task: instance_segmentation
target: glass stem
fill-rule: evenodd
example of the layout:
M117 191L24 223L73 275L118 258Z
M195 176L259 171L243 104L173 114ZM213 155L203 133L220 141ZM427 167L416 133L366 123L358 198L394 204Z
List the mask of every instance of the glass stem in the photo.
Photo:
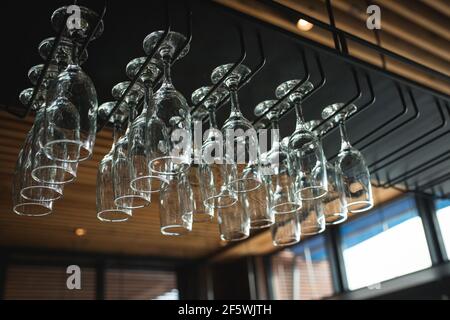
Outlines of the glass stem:
M296 129L299 129L304 128L305 124L305 122L302 108L301 101L299 100L297 100L293 103L295 103L296 121Z
M163 49L163 52L161 53L162 57L163 65L163 82L162 86L172 86L171 71L171 56L168 50L167 51Z
M277 116L275 116L270 120L271 122L271 127L273 136L272 137L272 143L276 141L278 142L280 140L279 129L279 120Z
M351 148L351 144L350 144L346 128L344 120L340 120L339 123L340 132L341 138L341 151L346 150Z
M232 116L241 115L241 113L239 105L237 90L236 88L230 88L230 92L231 108L231 114Z
M79 63L79 45L75 42L73 42L72 49L72 56L71 63L78 65Z
M216 117L215 108L213 107L208 107L209 118L209 122L210 128L218 129L218 127Z
M152 84L148 82L147 82L144 84L145 88L145 93L144 97L145 101L144 106L142 112L142 114L147 114L148 112L152 113L154 108L154 105Z

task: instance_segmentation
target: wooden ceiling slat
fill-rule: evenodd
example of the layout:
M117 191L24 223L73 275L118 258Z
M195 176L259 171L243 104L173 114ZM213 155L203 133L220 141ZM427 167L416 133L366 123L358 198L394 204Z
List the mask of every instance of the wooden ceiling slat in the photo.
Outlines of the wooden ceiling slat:
M439 57L445 61L450 61L450 43L447 41L420 27L399 15L394 13L389 10L383 10L382 15L382 28L381 33L384 34L389 33L419 48ZM333 6L339 9L340 11L357 18L362 22L365 23L367 18L367 3L356 0L336 0L332 2ZM397 43L395 47L400 47L402 43ZM414 57L420 59L420 56ZM345 24L345 21L340 22Z
M444 59L435 55L435 54L421 48L387 32L382 29L381 37L382 41L382 46L387 49L413 60L419 61L423 64L435 70L438 70L445 74L450 75L450 62L448 58L449 54L447 53ZM371 42L375 40L373 31L366 28L365 21L355 18L346 11L335 8L334 13L337 26L344 31ZM302 12L312 16L319 17L324 21L328 19L327 13L323 11L324 3L312 0L302 0L301 2L290 0L278 0L278 2L299 12ZM411 37L417 36L411 32ZM383 23L386 17L383 16ZM445 46L448 47L448 41Z
M449 23L447 17L432 9L425 4L418 1L404 0L382 0L384 1L376 0L375 3L381 6L381 8L386 8L408 19L412 22L422 27L427 30L431 31L450 42Z
M437 11L441 13L447 15L445 16L450 17L450 3L446 0L421 0L422 2L431 7Z

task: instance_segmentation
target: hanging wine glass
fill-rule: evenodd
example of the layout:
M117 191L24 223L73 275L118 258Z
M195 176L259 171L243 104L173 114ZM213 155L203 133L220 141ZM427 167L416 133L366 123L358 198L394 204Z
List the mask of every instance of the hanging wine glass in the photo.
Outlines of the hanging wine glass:
M145 94L145 89L140 83L135 83L126 96L124 101L128 108L128 125L125 133L117 142L114 149L112 173L115 204L120 208L133 209L143 208L149 204L151 199L151 193L146 193L138 192L132 189L130 185L131 181L131 174L129 158L130 147L129 140L129 134L131 129L131 125L136 117L138 104ZM126 81L120 83L113 87L112 92L112 96L118 100L125 92L130 85L130 81Z
M14 172L12 192L12 204L14 213L21 216L40 217L48 215L52 213L53 205L53 201L39 200L28 200L22 197L21 191L24 186L23 177L24 172L23 168L24 156L24 151L22 148L19 153ZM31 141L31 135L30 133L25 142L26 143Z
M218 88L203 102L203 107L207 110L209 118L209 128L205 134L205 138L201 148L200 174L201 176L201 188L204 199L205 205L210 208L217 208L231 206L235 204L237 200L237 194L227 187L227 170L223 151L223 141L221 132L218 127L216 119L216 107L228 96L228 91L223 88ZM194 91L191 98L193 104L196 105L201 102L212 88L211 86L205 86Z
M257 117L259 117L266 113L269 109L274 107L276 108L270 111L265 115L270 122L272 137L272 148L264 155L265 165L265 173L264 177L269 188L269 207L273 215L282 214L296 214L301 207L301 203L296 197L295 192L294 177L291 175L292 171L288 158L288 148L280 143L279 132L279 116L289 108L289 104L283 103L276 106L277 100L266 100L257 105L254 112ZM283 140L286 144L286 139Z
M63 186L38 182L33 179L31 173L33 166L34 158L41 148L38 132L42 125L42 118L39 117L43 114L38 113L34 123L28 134L23 148L22 149L22 158L20 162L20 167L16 168L19 175L21 189L19 191L19 197L29 201L53 201L62 197L63 191ZM45 102L45 94L44 89L38 92L32 107L35 111L42 109ZM20 93L19 98L24 105L28 105L34 90L33 88L24 90Z
M352 213L360 213L371 209L374 205L373 200L372 189L369 171L362 154L358 150L351 146L347 133L345 125L345 120L358 109L355 105L350 105L333 117L335 118L332 120L339 124L341 139L341 148L336 161L336 167L342 174L347 206L348 211ZM336 103L325 108L322 113L322 118L327 119L345 105L342 103Z
M171 175L166 187L161 190L160 195L160 203L159 210L160 214L161 234L169 236L180 236L189 233L192 229L194 202L192 190L186 175L181 173L177 176Z
M323 200L325 220L327 225L332 225L339 224L347 220L348 213L342 176L340 172L331 162L327 161L326 163L328 190L326 196L322 198ZM334 126L332 122L327 122L323 124L318 128L317 127L322 123L318 120L313 120L306 123L308 130L315 132L320 140L328 130L329 131ZM317 128L315 131L314 128Z
M167 36L157 51L157 59L163 61L164 71L163 82L160 88L155 94L155 103L157 115L165 125L167 129L167 140L164 146L158 146L150 145L155 142L149 136L146 140L148 144L147 150L151 150L156 148L161 155L156 154L151 160L150 165L153 172L165 178L168 176L176 176L181 172L185 172L189 167L191 162L192 146L190 108L185 98L174 87L171 80L171 65L174 58L180 59L188 53L189 47L184 48L176 58L174 55L185 43L186 39L182 34L174 32L169 32ZM144 40L143 48L146 54L150 54L153 50L159 41L164 35L164 31L157 31L148 35Z
M201 161L201 143L196 144L194 141L193 160L190 167L186 173L188 182L192 191L193 199L193 222L200 223L211 221L214 216L214 209L205 205L205 198L202 188L203 179L207 177L212 177L206 173L204 169L202 172ZM208 113L204 108L200 108L192 113L193 125L192 132L192 136L195 136L194 132L196 123L200 123L200 129L198 134L201 134L201 124L203 119L207 117Z
M225 139L225 152L228 188L235 193L241 193L240 198L243 207L250 217L252 229L258 229L270 226L273 222L273 217L268 209L267 194L267 190L265 185L262 180L260 169L259 155L259 145L256 131L250 121L245 118L242 114L239 107L237 90L240 82L246 78L250 73L250 69L243 65L239 65L225 80L224 84L230 92L231 108L231 112L229 117L225 122L222 128L222 134ZM218 83L233 66L232 63L215 68L211 77L213 83Z
M63 35L71 38L74 44L72 59L65 70L58 76L51 90L54 101L50 101L46 110L45 152L51 159L66 162L80 162L91 157L96 135L97 111L98 105L96 91L92 81L82 69L79 64L79 47L94 28L99 17L95 12L80 6L80 28L67 28L67 34ZM62 27L67 16L67 7L62 7L55 11L52 17L52 24L57 31ZM99 37L103 30L103 24L101 24L93 38Z
M255 175L248 174L252 167L257 167L259 154L257 136L256 131L249 120L246 119L241 113L238 101L238 96L237 92L240 81L246 78L251 72L249 68L243 65L239 65L227 78L224 83L225 87L230 91L231 111L229 118L225 122L222 128L222 136L226 138L224 151L229 171L230 179L227 186L236 192L247 192L259 188L262 184L261 178L258 172L253 172ZM218 83L233 66L232 64L227 64L218 67L213 70L211 78L214 84Z
M115 146L120 136L124 135L122 128L128 116L128 111L126 105L122 104L114 114L111 121L113 126L113 141L111 149L99 163L98 170L96 188L96 197L97 217L100 221L109 222L126 222L132 215L132 210L130 209L117 207L114 200L113 180L112 173L113 157ZM106 102L99 107L99 117L106 118L115 106L117 102L113 101L114 102Z
M51 85L51 83L58 75L60 71L56 66L57 65L50 64L41 86L41 92L43 100L40 107L36 109L36 114L34 122L35 131L36 152L33 157L31 176L38 182L53 184L66 184L76 180L78 164L74 163L58 161L50 159L44 152L45 120L45 107L48 96L48 89ZM32 67L27 75L32 83L35 87L44 68L43 64ZM30 99L31 95L27 98Z
M144 193L153 193L158 192L167 184L167 180L161 176L152 172L150 165L152 156L155 156L154 148L158 149L162 144L164 146L167 140L167 130L162 122L157 116L154 101L153 92L153 88L162 68L161 63L157 60L153 59L141 74L138 80L145 86L145 95L144 106L142 112L133 122L130 129L129 136L130 150L129 155L131 174L131 188L137 192ZM135 78L147 57L141 57L132 60L126 67L127 76L131 79ZM153 148L148 151L147 147L150 144ZM152 142L147 144L147 138Z
M317 199L326 195L327 191L327 178L325 165L326 161L321 143L315 134L306 129L301 102L302 102L302 97L313 89L313 84L307 81L288 97L289 101L294 107L296 111L297 120L295 132L291 136L289 141L290 161L294 167L293 171L297 172L296 181L296 186L298 197L302 200L306 200ZM299 84L300 80L293 80L282 83L276 90L276 96L280 99L290 92L295 86Z

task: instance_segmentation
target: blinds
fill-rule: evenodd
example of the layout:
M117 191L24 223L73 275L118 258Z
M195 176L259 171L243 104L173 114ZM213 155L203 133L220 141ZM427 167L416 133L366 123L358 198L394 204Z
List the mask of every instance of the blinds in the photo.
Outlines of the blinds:
M106 271L105 278L105 298L108 300L150 300L155 299L174 300L178 300L178 295L176 279L176 273L168 271L144 270L116 269L110 269Z
M319 236L307 241L304 243L282 251L271 258L272 276L272 285L274 298L278 300L305 300L320 299L331 296L333 292L332 276L328 259L325 250L323 238Z
M96 298L95 289L95 270L91 268L81 268L81 290L68 290L66 283L67 279L70 275L66 273L66 268L62 267L26 265L9 265L6 273L5 296L5 300L92 300Z

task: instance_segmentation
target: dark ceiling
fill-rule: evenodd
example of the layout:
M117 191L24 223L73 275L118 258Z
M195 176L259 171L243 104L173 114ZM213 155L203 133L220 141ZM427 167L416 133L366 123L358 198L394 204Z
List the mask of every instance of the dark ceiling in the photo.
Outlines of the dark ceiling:
M304 74L299 48L301 42L261 24L230 14L229 10L208 1L192 1L193 37L190 53L173 67L173 83L190 101L190 94L198 87L210 84L210 73L216 66L236 60L240 55L239 39L235 26L239 22L244 28L248 56L245 63L251 67L255 66L260 60L255 34L258 29L262 34L267 61L266 66L240 93L241 108L248 118L253 119L253 108L260 101L274 98L274 91L277 85L286 80L301 78ZM131 59L144 55L141 42L150 32L164 28L164 1L129 1L108 1L104 34L89 46L89 59L82 67L91 76L97 89L100 103L111 100L110 90L116 83L126 80L125 66ZM56 35L50 24L50 16L55 9L71 2L65 1L48 0L23 3L16 1L4 1L2 18L0 24L2 35L2 86L0 104L12 106L19 105L18 95L21 90L30 86L27 76L28 69L36 64L42 63L37 51L37 45L45 38ZM432 96L418 90L413 90L421 114L419 119L410 123L364 150L368 165L440 124L439 115ZM325 86L304 105L305 118L319 119L322 108L331 103L348 101L356 92L349 65L332 55L321 53L327 81ZM381 74L370 72L376 96L376 103L350 121L348 130L353 140L356 140L402 110L402 106L393 81ZM442 138L388 167L388 171L380 171L381 179L389 172L390 177L394 177L448 149L450 139L448 134ZM171 8L172 29L186 33L186 13L181 1L172 1ZM445 173L449 166L448 161L410 180L411 185L417 182L421 185ZM325 150L328 156L334 155L339 147L338 135L335 131L324 140ZM305 47L311 73L311 81L316 84L320 78L310 47ZM282 134L287 135L293 131L295 122L294 113L289 113L282 121ZM409 109L408 113L367 140L371 140L412 115L410 98L406 100ZM370 99L367 84L362 77L364 70L358 69L361 81L363 95L357 104L361 105ZM78 1L100 13L103 6L103 1ZM228 107L224 107L219 114L220 123L228 116ZM412 146L417 145L448 130L448 126ZM444 192L450 192L449 184Z

